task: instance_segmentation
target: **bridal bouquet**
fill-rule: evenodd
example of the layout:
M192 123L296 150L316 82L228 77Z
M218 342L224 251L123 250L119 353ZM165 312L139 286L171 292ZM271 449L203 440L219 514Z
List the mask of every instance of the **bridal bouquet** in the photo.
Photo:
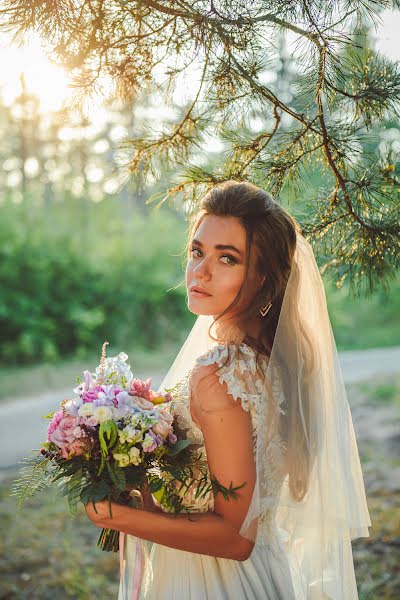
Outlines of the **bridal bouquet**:
M50 421L46 440L39 451L32 451L34 455L24 460L28 465L23 470L22 476L14 483L13 494L23 500L57 481L61 489L61 494L67 496L71 513L76 514L78 501L85 504L106 499L135 506L135 496L128 491L136 489L136 497L140 497L139 492L147 488L167 510L178 511L183 498L177 493L179 488L188 484L197 455L189 450L190 442L182 437L176 429L173 412L173 396L170 392L179 388L171 388L164 395L151 390L151 378L144 381L134 378L126 361L128 357L124 352L107 359L104 342L100 363L94 374L85 370L83 382L78 378L78 386L74 389L75 397L63 400L58 410L46 416ZM104 550L118 550L118 532L107 529L102 531L98 544Z

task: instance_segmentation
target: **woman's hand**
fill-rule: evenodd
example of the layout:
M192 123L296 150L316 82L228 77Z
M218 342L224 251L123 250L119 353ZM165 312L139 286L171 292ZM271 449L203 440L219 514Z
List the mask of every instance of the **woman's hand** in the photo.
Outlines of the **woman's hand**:
M91 521L98 527L103 528L110 527L110 506L108 500L103 500L95 503L95 509L92 502L85 505L86 514ZM114 503L111 503L111 507L113 507Z
M139 504L143 509L155 512L155 511L160 512L161 510L161 506L154 498L151 493L148 485L147 484L140 490L136 490L135 487L127 484L125 490L129 492L137 492L131 495L138 497Z
M95 509L92 504L94 503L90 502L85 506L85 510L88 517L97 527L104 528L108 527L112 529L112 518L110 515L110 502L106 499L95 503ZM155 501L147 485L142 491L138 491L138 495L140 496L140 502L145 510L156 512L162 512L161 506ZM117 503L111 501L111 507L112 515L116 507L122 506ZM125 489L130 492L136 489L132 486L127 485Z

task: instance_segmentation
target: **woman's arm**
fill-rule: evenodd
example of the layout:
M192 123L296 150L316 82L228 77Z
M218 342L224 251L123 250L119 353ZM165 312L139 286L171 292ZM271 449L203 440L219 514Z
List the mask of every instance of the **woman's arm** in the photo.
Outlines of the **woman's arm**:
M90 503L86 507L87 516L99 527L106 527L118 530L137 537L180 550L241 561L248 558L252 549L252 543L239 536L235 528L220 516L210 512L193 515L184 514L172 515L158 512L154 513L149 511L132 508L112 503L112 520L109 516L108 500L96 503L97 515Z
M253 543L239 535L239 530L248 509L255 483L255 469L253 457L251 420L249 414L229 395L225 384L220 384L215 374L214 365L200 367L192 383L192 411L203 432L210 472L219 482L227 487L245 484L237 493L239 498L225 500L221 494L215 495L214 512L174 515L131 508L114 503L112 505L112 519L109 515L108 501L104 501L96 504L98 515L90 504L86 506L86 511L90 519L99 527L109 527L153 542L174 548L191 552L237 560L246 560L252 551ZM203 381L205 374L211 375Z

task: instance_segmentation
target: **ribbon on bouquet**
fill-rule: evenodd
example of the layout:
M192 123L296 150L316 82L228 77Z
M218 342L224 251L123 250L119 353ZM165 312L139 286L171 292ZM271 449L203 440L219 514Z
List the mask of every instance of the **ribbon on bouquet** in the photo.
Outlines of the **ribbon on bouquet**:
M119 541L120 563L120 590L118 600L139 600L139 597L142 585L145 559L145 553L142 539L133 536L129 536L129 540L126 539L126 534L120 531ZM127 540L129 543L129 552L126 552ZM128 564L132 559L134 560L134 564Z
M145 551L144 540L130 535L127 539L125 532L120 532L119 538L120 566L120 590L118 600L139 600L140 591L142 586L145 560ZM134 489L130 491L130 496L135 497L143 509L144 501L142 494L139 490Z

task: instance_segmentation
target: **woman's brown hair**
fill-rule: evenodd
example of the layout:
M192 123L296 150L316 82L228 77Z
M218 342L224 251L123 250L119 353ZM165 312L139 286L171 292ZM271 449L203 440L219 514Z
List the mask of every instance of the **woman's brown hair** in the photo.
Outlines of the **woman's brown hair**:
M296 234L301 232L299 224L289 213L264 190L248 182L240 182L229 180L214 187L203 197L197 210L191 217L189 225L186 258L190 257L191 243L194 235L204 218L208 215L224 217L236 217L246 230L246 267L244 280L235 300L215 319L216 323L236 306L239 306L234 314L234 328L230 331L242 331L243 341L254 349L256 356L256 364L259 365L259 354L270 355L273 344L286 287L291 271L296 245ZM281 432L284 438L291 438L291 447L287 447L287 459L291 494L297 500L302 500L307 490L309 465L306 437L299 414L293 419L290 424L285 424ZM246 321L260 319L259 335L255 338L246 333ZM250 266L252 260L255 267L256 275L265 276L264 282L255 291L251 281ZM304 351L305 359L312 365L312 349L308 346ZM265 317L261 316L260 309L271 302L272 306ZM308 422L307 407L303 407L305 420ZM229 327L224 329L229 341ZM295 436L289 436L289 431L295 431ZM304 340L307 345L307 336L305 331ZM219 341L211 335L211 326L209 333L211 338Z

